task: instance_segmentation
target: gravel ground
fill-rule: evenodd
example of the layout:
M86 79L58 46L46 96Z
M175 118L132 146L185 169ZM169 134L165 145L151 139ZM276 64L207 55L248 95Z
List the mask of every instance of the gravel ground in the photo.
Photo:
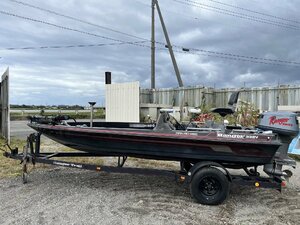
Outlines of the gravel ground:
M23 186L20 177L0 180L0 224L119 224L190 224L244 224L299 224L300 218L300 163L287 188L281 193L275 190L259 189L236 186L232 186L230 197L220 206L206 206L195 203L191 197L187 188L166 177L137 176L122 174L110 174L55 167L45 170L36 170L31 173L29 178L30 182Z

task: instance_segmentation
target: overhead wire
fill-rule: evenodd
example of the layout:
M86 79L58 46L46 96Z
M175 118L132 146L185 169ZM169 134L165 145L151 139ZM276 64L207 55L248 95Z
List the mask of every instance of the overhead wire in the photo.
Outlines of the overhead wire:
M67 30L80 33L83 34L92 36L102 38L108 40L115 41L119 42L119 40L112 38L101 35L95 34L90 32L84 31L74 28L67 27L65 26L59 25L52 23L41 20L36 19L29 17L27 17L19 15L12 13L6 11L0 10L0 13L6 15L15 17L23 19L34 22L39 23L45 24L51 26L65 30Z
M204 53L202 52L200 53L196 51L193 52L189 51L182 51L175 49L173 49L173 51L181 54L188 54L202 56L215 57L224 59L228 59L237 61L250 62L260 64L270 65L275 66L293 66L300 67L300 63L294 65L282 63L278 62L279 63L274 62L262 61L254 59L248 58L235 57L233 56L231 57L227 55L223 54L215 55L217 54ZM161 48L156 48L159 50L164 50L164 48L160 47Z
M138 39L143 40L147 40L147 39L123 32L115 29L100 25L84 20L71 16L60 13L53 10L46 9L38 6L27 3L21 1L15 0L7 0L27 7L33 8L44 12L45 12L59 16L65 18L73 20L78 22L96 27L102 29L110 31L116 33L124 35L129 37Z
M295 23L299 23L300 25L300 22L299 22L295 20L291 20L280 17L275 16L268 14L258 12L247 9L240 7L231 5L226 3L222 3L217 1L209 0L207 1L217 2L220 4L224 4L226 6L230 6L239 9L247 11L254 13L255 12L264 16L272 17L273 18L283 20L289 22ZM197 20L202 20L204 19L197 16L192 16L182 12L178 11L173 11L169 9L164 9L164 11L168 13L177 14L182 16L186 18ZM138 3L148 7L153 7L149 4L147 4L138 0L133 0L137 2L139 2ZM200 6L199 6L199 8L205 8ZM181 3L181 2L179 3L184 4L183 2ZM276 21L271 21L274 22L276 23ZM195 5L191 5L189 6L193 6ZM300 30L300 27L298 27L299 28ZM11 0L13 1L15 0ZM205 9L207 9L206 7ZM263 19L262 17L261 19ZM287 25L289 25L288 23ZM284 28L286 28L285 26Z
M194 48L185 48L181 46L173 45L173 47L175 47L179 49L185 49L182 51L187 52L191 51L198 52L202 52L217 55L233 57L239 58L243 58L253 60L259 60L273 62L277 63L292 64L300 66L300 62L290 61L285 60L273 59L257 57L241 55L237 54L220 52L218 51L206 50Z
M172 45L172 47L175 47L180 49L184 52L187 53L193 50L193 51L200 52L204 52L212 54L229 56L230 57L235 57L248 59L253 60L260 60L273 62L277 63L286 63L291 64L300 65L300 63L292 61L282 60L276 59L272 59L257 57L240 55L231 53L227 53L215 51L199 49L195 48L189 48L181 46L176 45ZM146 6L150 7L152 6L142 2L138 1L140 0L134 0L137 2ZM165 10L172 13L176 13L169 10ZM158 44L165 45L164 43L160 42ZM216 2L218 1L211 0L212 2ZM221 2L217 2L219 3L221 4ZM240 7L235 7L238 8ZM198 19L200 18L195 18ZM211 54L210 56L212 56ZM281 65L283 64L279 64Z
M276 16L262 12L261 12L254 10L245 8L230 4L227 3L214 0L207 0L211 2L212 2L229 7L237 9L244 11L245 11L255 14L261 15L263 16L272 18L285 21L289 22L296 23L300 24L300 22L299 21L290 19L277 16Z
M215 55L231 57L238 58L242 58L252 60L259 60L273 62L277 63L286 64L298 66L300 66L300 62L290 61L287 60L273 59L259 57L249 56L231 53L221 52L219 51L207 50L196 48L190 48L174 44L173 46L172 44L173 51L175 47L175 49L180 50L185 53L189 53L192 54L196 52L207 53L211 55L209 56ZM165 48L168 48L168 46L161 42L157 42L158 44L163 45L164 45Z
M36 19L19 15L9 12L1 10L0 9L0 14L4 14L5 15L19 18L30 21L47 25L65 30L66 30L83 34L100 38L107 40L118 42L125 42L122 40L113 38L97 34L85 31L80 30L78 29L60 25L48 22L41 20ZM140 45L137 43L136 43L133 42L128 44L135 45Z
M273 59L263 58L248 56L241 55L229 53L220 52L208 50L193 48L188 48L181 46L177 45L173 45L173 47L177 48L177 53L180 50L185 53L194 54L197 52L208 53L210 54L206 56L224 56L221 58L233 59L231 60L240 59L247 59L249 60L244 60L242 61L258 62L260 60L267 62L276 62L288 65L300 65L300 63L291 61ZM147 45L143 45L142 42L134 42L127 42L122 40L104 36L72 28L51 23L45 21L39 20L33 18L22 16L12 13L1 10L0 9L0 13L6 15L15 17L31 21L36 22L66 30L77 32L84 34L102 38L105 39L137 46L149 48L151 47ZM156 43L162 46L166 46L165 43L156 41ZM23 48L19 48L17 49L35 49L34 47L25 47ZM40 46L35 48L38 49L46 48L48 46ZM6 50L13 50L18 48L7 48ZM49 48L61 48L58 46L53 46ZM150 42L151 41L144 38L142 38L146 40L144 42ZM68 48L68 46L66 46L62 48Z
M222 14L232 16L238 18L252 21L266 24L283 28L295 30L300 30L300 27L290 24L288 24L277 21L267 19L249 15L222 8L209 5L189 0L171 0L180 4L196 7L203 9L204 9Z
M171 9L164 9L164 13L165 12L172 14L177 14L186 18L189 19L199 20L203 20L202 18L193 16L190 16L182 12L170 10ZM136 2L142 5L146 6L150 8L152 7L151 4L147 4L138 0L133 0Z
M231 13L238 15L255 19L264 20L268 22L282 24L280 25L289 26L300 28L299 27L292 25L280 22L267 19L250 15L234 11L218 7L201 3L197 1L193 0L175 0L178 2L187 2L192 4L199 5L210 8L226 12Z
M0 51L6 50L10 51L11 50L26 50L45 49L57 49L74 48L78 48L95 47L110 46L119 45L134 44L132 43L137 44L147 42L145 41L135 41L137 42L127 41L129 42L125 42L115 43L117 42L111 43L92 44L87 44L69 45L57 45L39 46L20 47L12 47L4 48L0 49ZM147 47L146 44L145 47ZM151 47L149 46L148 46L149 48Z

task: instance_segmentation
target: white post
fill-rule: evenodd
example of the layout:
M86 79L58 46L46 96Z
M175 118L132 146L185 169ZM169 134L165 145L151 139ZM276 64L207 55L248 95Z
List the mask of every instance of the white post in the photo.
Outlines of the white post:
M6 138L8 143L10 143L10 113L9 94L9 68L7 68L7 69L2 76L1 81L1 105L2 105L1 109L2 113L1 124L1 135L5 138Z
M91 114L90 115L90 127L93 127L93 120L94 106L96 103L97 102L89 102L90 106L91 113L90 111Z

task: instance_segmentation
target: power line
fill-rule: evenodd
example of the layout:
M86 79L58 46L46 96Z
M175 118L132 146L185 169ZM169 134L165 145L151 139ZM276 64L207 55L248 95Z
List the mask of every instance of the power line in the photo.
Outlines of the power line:
M180 49L181 49L186 52L192 51L197 52L202 52L217 55L232 57L239 58L243 58L253 60L259 60L273 62L277 63L292 64L300 66L300 63L298 62L284 60L274 59L265 58L249 56L241 55L237 54L220 52L216 51L199 49L195 48L190 48L190 49L182 47L183 46L173 46Z
M226 3L214 0L207 0L218 4L219 4L229 7L245 11L256 14L272 18L276 19L290 22L297 23L299 24L300 22L295 20L293 20L286 18L281 17L272 15L270 14L265 13L253 10L241 7Z
M269 62L273 63L281 63L280 65L284 64L288 64L292 66L294 65L296 66L300 66L300 62L291 61L275 59L264 58L251 56L247 56L238 54L221 52L217 51L207 50L195 48L188 48L183 46L177 45L173 45L172 47L177 49L177 53L180 49L180 51L185 53L189 53L193 54L193 52L198 52L210 54L210 56L215 56L215 55L238 58L253 60L257 60ZM163 45L163 43L161 42L157 42L158 44ZM169 46L165 45L163 46L166 48Z
M240 18L249 20L262 23L268 24L281 27L299 30L299 27L294 25L284 23L277 21L267 19L241 13L226 9L209 5L201 3L196 1L190 0L172 0L179 3L193 6L208 10L216 12L227 15L234 16Z
M124 35L129 37L138 39L143 40L147 40L147 39L130 34L123 32L104 26L100 25L87 21L77 18L67 15L51 10L47 9L34 5L20 1L14 0L8 0L10 1L24 6L36 9L42 11L59 16L65 18L76 21L82 23L90 25L98 28L110 31L116 33Z
M251 62L267 64L272 65L278 65L282 66L288 64L295 64L295 66L300 66L300 63L290 61L276 60L256 57L237 55L235 54L218 52L199 49L191 49L183 48L179 46L172 46L178 49L173 50L178 53L182 53L202 56L206 56L222 58L241 61L247 61ZM7 50L11 51L12 50L28 50L51 49L57 49L78 48L95 47L110 46L119 45L132 44L132 43L136 44L146 42L144 41L139 41L137 42L131 42L113 43L91 44L68 45L43 46L20 47L13 47L0 49L0 51ZM150 46L144 45L138 45L136 46L150 48ZM165 48L160 47L156 49L160 50L166 50L166 48ZM270 63L273 61L278 63ZM271 62L267 62L267 61L271 61Z
M251 18L247 18L236 16L237 17L239 18L246 19L257 22L264 23L272 25L279 27L291 29L298 30L300 29L300 27L288 24L280 25L281 24L276 24L276 21L271 21L271 23L268 23L264 21L260 21L265 19L263 18L258 18L258 21L254 20L251 20ZM199 21L204 19L196 16L191 16L185 13L177 11L173 11L168 9L164 9L164 11L170 13L180 15L184 17L186 17L186 19L191 19ZM235 15L230 14L226 13L222 13L221 9L219 10L215 10L208 8L192 4L181 2L179 2L177 3L184 4L191 6L199 7L199 8L208 10L223 14L233 16L235 16ZM151 7L151 5L141 2L138 0L134 0L138 3L148 7ZM298 21L285 19L286 21L291 22L298 23L300 24ZM262 15L272 17L272 15L262 13ZM273 16L275 18L284 20L284 18ZM241 7L237 7L236 5L236 8L242 9ZM256 12L254 11L248 10L250 11L248 12ZM245 15L245 17L249 17L249 15ZM172 0L176 2L178 1L174 0ZM228 5L225 3L224 3L224 4ZM243 9L246 10L248 9ZM235 13L237 12L232 12ZM289 27L292 26L294 27ZM209 1L211 0L207 0Z
M112 41L121 42L121 43L125 41L122 40L113 38L89 32L80 30L78 29L68 27L59 25L52 23L36 19L28 17L22 16L12 13L1 10L0 9L0 13L5 15L19 18L30 21L38 23L40 23L58 28L65 30L71 31L83 34L100 38ZM129 44L138 46L139 44L133 42L131 43L127 43Z
M281 60L275 60L271 59L254 57L250 56L246 56L235 54L219 52L206 50L202 49L190 48L182 47L184 46L172 45L180 50L185 53L195 54L195 52L205 52L211 54L207 56L223 56L222 58L234 59L232 57L233 57L240 59L243 61L257 60L261 60L265 61L285 63L288 65L293 65L297 66L300 63L296 62L287 61ZM77 32L84 34L93 36L122 43L126 43L122 40L108 37L92 33L72 28L59 25L47 22L44 21L22 16L4 11L0 10L0 13L6 15L15 17L23 19L30 21L36 22L66 30ZM139 44L141 43L131 42L126 42L128 43L127 44L148 48L150 48L150 46ZM166 47L165 43L159 42L155 42L161 45ZM194 51L194 53L193 53L189 51ZM282 65L284 64L279 64Z
M265 21L278 24L285 26L289 26L299 28L298 26L288 24L280 22L267 19L254 16L242 13L237 12L230 10L222 8L209 5L205 4L192 0L175 0L178 2L184 2L184 1L192 4L199 5L210 8L217 10L226 12L242 16L247 17L254 19L264 20Z
M0 51L7 50L11 51L12 50L29 50L48 49L59 49L74 48L78 48L95 47L110 46L119 45L134 44L143 43L146 41L139 41L137 42L127 42L115 43L117 42L111 43L92 44L87 44L69 45L61 45L43 46L39 46L21 47L12 47L0 49ZM150 47L149 45L148 47ZM145 46L146 48L146 45Z
M245 58L235 57L231 57L223 55L217 55L205 53L192 52L188 51L182 51L174 49L173 50L173 51L181 54L188 54L202 56L215 57L219 58L228 59L236 61L250 62L260 64L270 65L275 66L286 66L287 64L280 63L264 62L266 61L253 60ZM164 50L164 48L158 48L158 50ZM300 65L287 65L290 66L300 66Z
M208 20L208 19L197 17L199 16L192 16L182 12L178 11L173 11L168 9L164 9L164 12L172 14L176 14L184 17L187 19L191 19L199 21ZM133 0L137 2L138 2L138 3L148 7L151 7L151 5L141 2L138 0ZM213 11L216 11L208 8L205 8L200 6L195 6L200 8L203 9L205 9ZM188 4L187 4L186 5L194 6L196 5ZM179 2L181 3L179 4L185 4L183 3ZM223 13L221 12L217 11L219 12L217 13ZM225 15L227 15L226 13ZM234 23L233 25L235 25ZM279 27L281 27L280 25ZM286 28L285 26L284 28Z
M253 60L260 60L273 62L277 63L284 63L291 64L300 65L300 63L291 61L281 60L264 58L249 56L240 55L231 53L226 53L214 51L200 49L192 48L187 48L182 46L174 45L172 46L175 47L176 47L182 50L183 52L188 53L188 52L193 50L199 52L204 52L216 55L223 55L231 57L243 58ZM135 0L135 1L148 7L151 7L151 5L146 4L137 0ZM173 13L178 13L169 10L165 10ZM157 42L158 44L165 45L164 43L158 42ZM213 0L212 0L210 1L217 2ZM196 18L194 19L198 19L200 18ZM214 55L209 55L212 56ZM221 3L220 1L219 3ZM179 52L178 50L177 52ZM283 64L279 64L281 65Z
M186 19L202 20L201 18L193 16L186 15L185 13L175 11L167 9L164 9L164 13L165 12L173 14L176 14L181 16L186 17ZM138 0L133 0L140 4L151 8L152 6L149 4L147 4Z
M23 2L15 0L7 0L21 5L22 5L36 9L59 16L76 21L86 24L102 29L106 30L120 34L137 39L150 41L150 40L143 37L138 36L127 33L114 29L101 25L96 24L91 22L80 19L64 14L57 12L53 10L46 9L38 6ZM201 20L199 19L201 18L188 16L183 13L181 13L165 9L166 12L172 13L179 14L179 15L194 19ZM138 0L134 0L138 3L151 8L151 5L145 3Z
M293 25L280 22L262 18L257 17L241 13L236 12L222 8L212 6L193 1L189 0L172 0L172 1L185 5L192 6L211 11L226 15L232 16L238 18L252 21L266 24L283 28L296 30L300 30L300 27L298 26Z
M92 36L97 37L98 37L109 40L114 41L120 42L121 41L113 38L112 38L96 34L80 30L73 28L68 27L59 25L52 23L36 19L28 17L22 16L12 13L6 11L0 10L0 13L6 15L15 17L30 21L44 24L58 28L65 30L67 30L80 33L83 34Z

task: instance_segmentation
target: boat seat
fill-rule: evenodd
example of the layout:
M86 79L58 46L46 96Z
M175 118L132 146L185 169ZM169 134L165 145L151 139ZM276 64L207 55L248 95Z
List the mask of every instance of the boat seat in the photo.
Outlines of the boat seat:
M236 105L238 101L239 93L241 92L237 91L232 93L228 102L228 107L224 108L215 108L211 109L211 112L216 113L218 113L220 116L225 117L226 115L230 115L234 113L236 108Z
M217 113L223 117L225 117L227 115L233 114L235 111L231 108L215 108L211 110L211 112L216 113Z
M158 121L157 119L156 125L153 129L153 130L158 131L171 131L175 130L175 128L171 122L170 121L170 115L166 112L162 112L159 116Z

